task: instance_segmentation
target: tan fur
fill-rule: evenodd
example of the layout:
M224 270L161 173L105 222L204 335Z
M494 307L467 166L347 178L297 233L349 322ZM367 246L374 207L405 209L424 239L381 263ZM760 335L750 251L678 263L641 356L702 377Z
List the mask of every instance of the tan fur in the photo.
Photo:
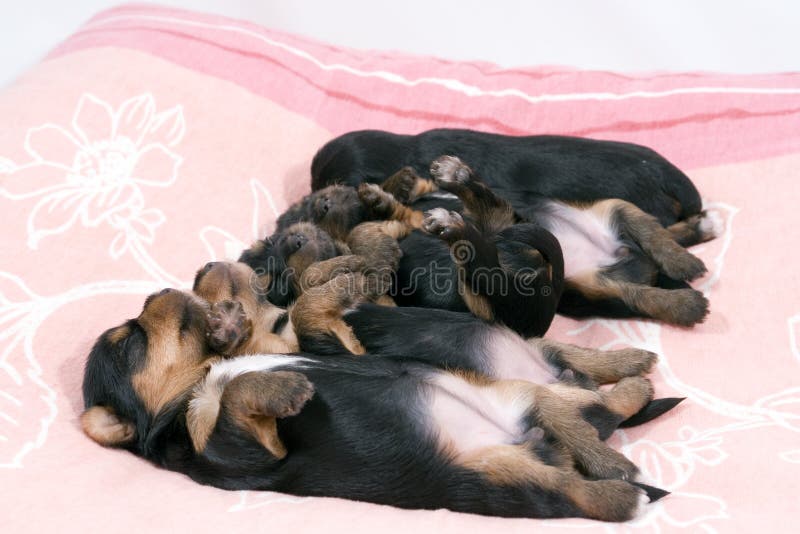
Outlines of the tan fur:
M381 184L381 188L385 191L391 194L400 202L404 204L409 204L426 194L438 191L438 188L433 181L419 177L412 167L404 167L388 178Z
M198 281L195 293L212 304L235 298L242 305L245 314L252 324L252 334L242 345L235 348L229 355L254 354L264 352L289 353L298 351L297 340L290 328L285 330L286 335L277 335L272 333L273 325L285 310L270 303L265 299L259 297L254 284L258 281L258 276L250 267L242 263L218 262ZM230 288L234 286L239 288L235 296Z
M622 379L609 391L601 393L606 407L613 412L620 415L625 419L634 415L653 399L654 392L652 384L650 381L642 377L627 377Z
M639 471L627 458L600 441L596 429L583 418L579 409L595 401L603 402L597 393L586 389L558 384L547 386L512 380L498 380L491 387L504 399L509 402L527 404L536 418L537 424L553 436L565 447L575 460L589 475L601 478L631 478Z
M597 481L585 480L562 460L559 465L549 465L544 463L524 445L500 445L477 451L460 462L466 468L480 473L493 483L504 486L518 486L534 484L546 490L565 495L589 518L610 521L623 521L631 518L637 510L641 491L629 484L620 480L603 480Z
M494 321L494 309L487 297L474 291L466 283L466 273L463 266L457 264L458 274L459 293L468 309L476 316L490 322Z
M420 178L415 181L411 194L411 201L415 200L427 194L435 192L439 190L438 186L432 180L428 180Z
M125 339L131 333L130 329L127 325L123 325L118 327L110 332L107 337L108 341L112 344L116 344Z
M335 337L353 354L365 354L365 350L350 328L342 319L342 314L348 309L362 302L373 301L380 296L370 291L370 284L364 276L358 273L346 275L341 275L322 285L310 289L299 297L290 311L291 320L296 332L309 336L320 335L331 335Z
M421 224L424 217L423 213L417 210L411 208L398 201L393 195L375 184L363 183L359 187L358 192L363 204L367 209L372 219L389 220L399 221L414 228L421 228Z
M81 426L84 432L95 441L101 445L106 446L119 446L133 441L136 432L134 424L130 422L120 420L110 408L102 406L94 406L89 408L81 415L80 420Z
M672 234L660 224L656 218L646 213L630 202L618 199L607 199L594 204L589 210L598 215L611 226L621 227L642 249L654 262L660 270L670 277L677 280L692 280L706 271L703 262L677 243Z
M561 491L569 474L566 470L544 463L531 452L526 444L519 445L502 445L490 447L476 451L460 460L460 464L469 469L482 473L487 479L496 484L504 486L509 486L533 483L545 489L555 491Z
M599 272L592 272L583 274L566 280L567 287L573 288L588 298L596 300L617 298L623 301L627 306L643 315L669 323L687 326L702 321L707 311L708 302L702 294L690 288L669 290L645 285L619 281L611 279Z
M205 370L203 363L206 356L204 349L205 325L204 321L192 326L188 331L180 332L180 321L187 307L193 308L192 312L200 316L205 317L205 308L195 296L177 291L153 297L137 319L147 334L147 358L145 367L132 376L132 385L149 413L156 414L166 405L190 389L202 376Z
M509 227L517 222L517 216L511 204L498 196L474 174L473 170L455 156L441 156L432 163L430 171L435 180L438 187L455 195L460 199L464 207L464 212L476 220L484 232L495 233Z
M337 276L343 274L362 271L367 265L366 259L362 255L351 254L339 256L326 260L316 262L312 264L305 270L300 278L300 284L301 293L326 283Z
M303 375L288 371L265 372L250 372L237 376L225 384L220 400L220 405L230 416L235 424L252 435L262 446L278 459L284 458L287 453L286 449L277 432L276 418L286 417L296 415L313 394L313 387Z
M542 338L534 338L528 341L541 351L549 359L553 358L566 367L583 374L597 383L608 383L615 382L627 376L636 376L649 372L657 360L656 355L647 351L636 349L626 349L607 351L586 348Z

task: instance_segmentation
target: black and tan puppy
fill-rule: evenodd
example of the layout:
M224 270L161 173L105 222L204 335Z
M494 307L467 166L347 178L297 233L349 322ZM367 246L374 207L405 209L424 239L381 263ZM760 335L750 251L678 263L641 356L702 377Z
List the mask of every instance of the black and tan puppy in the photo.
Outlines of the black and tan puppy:
M654 217L665 227L701 214L702 204L699 193L687 176L652 149L635 144L560 136L506 136L469 130L449 129L435 129L416 135L401 135L375 130L354 131L331 140L317 152L311 165L312 190L316 191L333 184L357 186L363 182L380 183L399 168L410 167L426 178L431 162L443 154L453 155L470 164L495 192L510 203L519 214L530 219L535 213L537 200L550 199L573 203L595 202L602 199L617 198L628 202Z
M550 232L558 239L564 258L565 291L559 303L559 312L575 316L598 315L617 317L649 317L673 324L689 326L703 320L708 310L706 297L685 284L706 272L703 262L677 243L676 235L696 243L715 237L705 219L685 221L665 230L655 218L619 198L580 204L573 204L541 198L531 204L530 222ZM432 163L431 172L439 188L454 194L461 200L467 220L458 212L435 209L428 212L423 227L431 233L438 235L452 247L466 241L476 248L481 246L480 236L519 227L524 218L507 202L493 193L472 170L458 158L443 155ZM417 252L404 247L404 251L412 262ZM475 221L479 227L477 233L470 221Z
M378 252L385 250L384 241L366 239L373 235L360 230L372 222L349 228L349 224L367 213L370 218L388 220L394 224L391 234L400 241L397 264L391 268L398 273L390 295L400 304L471 312L486 320L503 323L525 336L539 336L545 333L554 317L563 287L563 265L560 246L554 236L542 227L528 223L497 226L483 220L478 212L474 232L468 227L463 237L446 246L438 239L415 230L423 225L424 213L401 204L392 193L396 193L407 199L421 198L438 187L404 169L384 181L382 188L373 184L362 184L354 196L347 195L347 203L337 207L336 216L320 218L305 208L329 199L330 187L311 195L291 208L274 236L254 243L239 259L258 271L269 273L273 282L267 296L275 304L286 306L298 297L298 273L314 261L326 260L339 254L356 254L369 256L368 266L385 266ZM286 228L281 225L302 217L321 222L310 227L310 222L295 222ZM347 227L348 233L339 240L324 229L340 232ZM351 200L358 197L362 203L357 207ZM338 191L346 186L333 186ZM445 205L453 205L448 198Z
M229 356L276 350L270 333L259 338L266 344L259 345L258 336L242 335L241 330L228 326L258 324L264 332L277 332L287 343L304 351L322 355L349 352L356 355L369 354L403 360L414 360L447 370L458 370L492 378L520 380L543 384L566 380L590 390L596 390L596 384L619 383L648 372L656 360L656 354L634 348L611 351L600 351L538 338L524 339L506 327L485 322L471 314L432 309L378 305L382 293L378 285L369 283L363 273L352 270L355 264L349 256L326 261L315 276L315 285L309 285L288 312L288 319L279 319L276 307L259 295L255 273L243 263L213 262L197 272L194 285L194 292L213 304L210 316L210 339L228 339L220 353ZM643 411L630 420L597 406L585 416L605 440L618 425L630 426L648 421L674 407L682 399L659 399L648 403ZM631 388L650 388L648 382L636 379L626 385ZM232 287L251 289L233 292Z
M169 289L148 298L140 316L102 334L88 358L83 387L86 410L80 419L85 432L99 444L127 449L163 467L183 473L200 482L228 489L256 489L355 499L409 508L441 508L492 515L524 517L588 517L619 522L634 517L649 497L660 498L665 492L629 482L638 472L627 459L604 444L580 413L587 406L598 402L623 414L634 413L649 400L649 390L635 394L621 384L607 392L593 392L566 385L548 387L521 381L504 381L443 371L418 363L387 358L264 354L221 360L206 344L208 304L192 294Z

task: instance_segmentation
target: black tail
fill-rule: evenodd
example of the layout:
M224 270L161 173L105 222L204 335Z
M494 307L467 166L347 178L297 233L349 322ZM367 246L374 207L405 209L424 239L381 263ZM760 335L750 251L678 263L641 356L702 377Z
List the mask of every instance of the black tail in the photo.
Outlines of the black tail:
M637 482L632 482L632 484L643 489L646 493L651 503L657 501L662 498L670 494L670 492L662 489Z
M622 428L634 427L645 423L667 412L682 402L686 398L662 398L652 400L639 411L629 418L621 422L618 426Z

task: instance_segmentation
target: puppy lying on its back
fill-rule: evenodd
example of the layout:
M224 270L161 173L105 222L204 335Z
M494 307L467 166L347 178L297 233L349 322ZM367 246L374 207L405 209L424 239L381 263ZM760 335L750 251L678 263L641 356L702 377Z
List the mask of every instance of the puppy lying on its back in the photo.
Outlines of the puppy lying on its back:
M353 235L363 225L349 226L365 216L374 224L380 219L395 222L392 232L399 261L390 268L398 273L390 295L401 305L415 305L459 311L470 311L487 320L502 323L525 336L540 336L547 330L554 316L563 287L563 266L560 247L554 236L544 228L523 221L497 229L481 226L466 232L463 250L449 248L447 243L417 230L423 225L425 214L402 204L394 197L393 191L405 198L419 198L437 187L402 169L384 182L383 189L373 184L362 184L357 192L347 193L348 186L333 186L312 194L298 202L279 218L278 229L273 236L255 243L241 255L240 260L259 272L269 274L272 280L266 297L275 304L286 306L298 297L299 273L310 263L352 253L373 257L372 249L382 250L386 241L363 239L368 236ZM367 262L371 267L377 268L380 258ZM326 206L324 210L315 209L319 205Z
M616 198L629 202L656 218L664 227L700 214L703 205L699 193L687 176L667 160L649 148L629 143L560 136L507 136L468 130L436 129L416 135L401 135L375 130L354 131L331 140L316 153L311 167L313 192L333 184L357 186L362 182L379 183L402 167L409 166L425 177L431 162L443 154L453 155L470 164L478 174L488 180L488 185L525 217L531 217L531 203L539 199L549 199L575 203L592 202L609 198Z
M147 299L141 315L105 332L95 344L87 362L83 387L86 410L80 419L85 432L101 445L123 447L167 469L186 474L199 482L227 489L255 489L354 499L409 508L445 509L510 517L588 517L619 522L634 517L649 499L662 497L663 491L627 481L636 475L636 467L600 441L595 430L580 416L585 396L565 385L555 389L522 381L504 381L443 371L415 362L376 357L285 355L266 354L222 359L206 346L208 304L193 295L167 289ZM593 396L621 413L634 413L648 400L620 386Z
M414 360L449 370L459 370L493 378L520 380L542 384L565 381L585 389L584 396L597 402L587 419L605 440L618 425L627 426L643 423L673 408L682 399L660 399L647 403L641 412L627 419L606 409L597 394L597 384L615 383L649 399L645 392L652 388L640 375L649 371L656 359L655 354L634 348L611 351L600 351L538 338L523 339L508 328L487 323L470 314L450 311L380 305L380 285L365 283L363 274L351 271L358 265L351 257L336 258L340 268L331 269L329 264L317 271L317 285L308 287L288 313L288 319L280 319L275 306L260 297L256 286L250 282L256 275L245 264L215 262L198 271L193 290L213 305L210 315L210 339L223 340L216 351L227 356L275 351L277 346L270 333L260 337L251 325L256 324L265 332L280 332L280 337L291 345L290 351L301 350L318 354L340 354L346 350L358 355L367 354L404 360ZM232 287L250 289L233 292Z

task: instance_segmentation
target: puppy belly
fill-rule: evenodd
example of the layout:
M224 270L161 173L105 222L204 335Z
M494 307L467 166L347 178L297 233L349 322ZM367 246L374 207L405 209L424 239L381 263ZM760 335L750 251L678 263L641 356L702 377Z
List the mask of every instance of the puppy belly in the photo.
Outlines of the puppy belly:
M614 264L618 259L618 253L622 244L612 226L607 214L600 214L587 210L583 210L556 202L551 204L548 216L544 224L550 232L554 234L562 248L565 267L565 277L569 279L582 273L594 271Z
M513 331L503 327L497 327L492 330L485 345L493 378L523 380L538 384L546 384L555 381L557 371L547 363L540 350L527 342Z
M523 419L531 405L522 399L512 400L504 399L490 387L475 385L455 375L442 373L433 376L429 383L428 407L430 419L430 429L437 439L443 451L453 455L455 459L484 448L498 445L517 444L525 441L525 434L528 428Z

